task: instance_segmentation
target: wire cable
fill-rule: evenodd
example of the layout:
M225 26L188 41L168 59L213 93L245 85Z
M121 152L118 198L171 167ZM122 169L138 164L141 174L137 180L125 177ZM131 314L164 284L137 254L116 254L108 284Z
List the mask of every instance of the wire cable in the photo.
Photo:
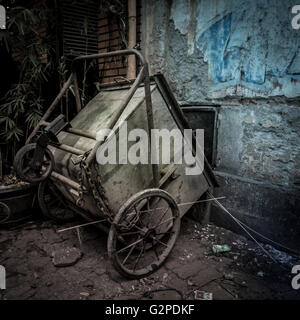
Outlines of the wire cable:
M297 251L282 244L271 239L260 233L244 223L242 221L235 217L231 214L231 216L243 226L252 232L256 234L262 238L275 245L283 249L288 252L292 253L293 254L298 256L296 257L300 257L300 252ZM212 199L216 201L219 198L212 197L214 196L210 193L209 195L213 198ZM221 208L224 210L222 207Z
M217 199L215 199L213 195L208 191L208 195L213 199L214 199L218 206L232 218L241 228L260 248L274 263L279 263L279 261L278 261L264 248L263 247L250 233L239 221L239 220L232 215Z
M300 252L297 251L288 247L273 240L267 237L255 230L250 227L238 219L236 218L242 225L252 232L256 234L262 238L275 245L294 255L297 255L297 257L300 257Z

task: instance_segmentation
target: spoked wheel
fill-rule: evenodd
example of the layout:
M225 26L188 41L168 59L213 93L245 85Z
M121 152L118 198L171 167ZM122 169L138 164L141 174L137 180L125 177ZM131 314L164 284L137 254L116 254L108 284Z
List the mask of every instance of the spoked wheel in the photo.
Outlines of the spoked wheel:
M8 206L4 203L0 202L0 224L5 222L10 218L11 212Z
M73 219L75 215L73 211L69 208L61 193L50 179L47 179L39 184L38 193L38 201L43 214L47 217L54 220L58 222L64 222L69 221Z
M54 159L51 152L47 147L45 150L44 157L39 165L35 165L33 161L36 148L36 143L31 143L33 144L28 144L22 147L17 153L14 160L14 166L15 170L20 177L22 179L29 182L33 183L40 182L46 179L52 171L54 163Z
M118 272L128 278L134 279L144 277L156 271L164 262L174 246L180 230L180 218L178 206L170 194L165 191L158 189L149 189L138 193L130 198L121 208L115 218L114 223L111 227L108 238L108 254Z

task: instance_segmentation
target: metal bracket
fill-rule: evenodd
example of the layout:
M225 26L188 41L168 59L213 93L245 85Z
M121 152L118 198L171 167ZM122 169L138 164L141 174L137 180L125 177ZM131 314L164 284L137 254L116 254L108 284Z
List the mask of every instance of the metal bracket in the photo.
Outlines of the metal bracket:
M72 127L71 126L71 124L69 122L65 121L65 116L62 114L61 114L53 120L44 130L48 136L49 138L49 142L56 144L60 144L57 138L57 136L60 132L66 128Z
M32 166L37 169L41 166L44 157L45 151L48 145L59 145L60 143L57 138L57 134L67 127L71 127L69 123L65 121L65 116L61 114L52 121L47 127L43 129L36 139L36 149L35 149L32 161Z
M75 166L79 164L83 161L85 161L87 157L84 153L83 155L81 155L77 156L77 160L74 160L72 157L71 160L72 162Z
M87 158L89 154L92 150L92 149L89 150L84 153L85 154L79 155L77 156L78 160L76 161L75 159L74 161L72 157L71 159L72 163L75 165L77 165L85 161Z

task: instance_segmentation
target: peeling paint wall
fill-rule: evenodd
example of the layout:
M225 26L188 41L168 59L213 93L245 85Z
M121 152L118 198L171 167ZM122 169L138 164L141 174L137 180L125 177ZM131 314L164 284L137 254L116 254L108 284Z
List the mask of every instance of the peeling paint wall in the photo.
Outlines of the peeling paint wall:
M217 99L227 97L257 97L284 96L291 98L300 96L300 41L299 32L292 29L291 22L292 18L291 9L298 2L294 0L226 0L186 0L158 1L150 0L145 3L150 10L148 18L152 23L148 31L156 42L155 53L148 52L150 57L156 58L156 56L165 57L164 65L159 67L170 69L170 75L174 76L170 68L175 63L183 63L172 55L173 41L177 41L178 51L186 58L193 58L207 63L207 75L206 82L210 83L203 99ZM190 75L191 85L202 78L198 67ZM159 36L154 37L158 30ZM186 94L184 98L190 98Z
M300 213L300 208L292 207L291 203L299 205L299 201L295 201L295 193L300 199L300 38L300 30L294 30L291 25L292 17L291 8L297 4L298 0L170 0L166 1L152 0L144 0L143 37L143 50L149 62L152 73L162 72L168 80L179 103L192 105L210 103L219 105L217 160L216 170L241 178L249 179L261 183L266 183L275 188L287 188L286 199L279 204L289 203L287 207L278 207L274 212L291 213L294 217L296 212ZM243 199L242 192L247 194L247 184L252 193L254 186L250 188L250 184L244 183L242 188L230 188L237 194L232 194L232 199ZM266 199L267 195L275 193L257 191L261 196L260 203L268 203L273 199ZM237 204L232 202L232 208L236 208ZM249 207L242 210L246 214ZM288 190L293 191L291 196ZM289 197L294 197L291 202ZM239 206L244 206L240 201Z
M209 76L212 81L212 97L234 94L234 90L228 90L228 87L244 87L248 89L247 96L265 96L284 95L288 97L294 97L300 94L298 55L300 40L298 33L291 28L291 7L297 2L293 0L279 1L262 0L246 1L236 0L215 2L215 1L200 1L199 11L196 35L196 44L199 49L204 52L204 57L209 66ZM217 12L213 10L216 6L221 9ZM218 20L210 23L217 15ZM220 2L227 5L219 7Z

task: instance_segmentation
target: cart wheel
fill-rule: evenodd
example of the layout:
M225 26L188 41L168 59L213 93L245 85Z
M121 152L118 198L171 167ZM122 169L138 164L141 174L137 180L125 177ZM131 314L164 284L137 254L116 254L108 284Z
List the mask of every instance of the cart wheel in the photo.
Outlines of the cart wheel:
M9 207L4 203L0 202L0 224L5 222L10 218L11 212Z
M38 202L43 214L47 217L58 222L64 222L69 221L73 219L75 215L73 211L69 208L61 193L50 179L47 179L39 184L38 191Z
M180 218L178 206L170 194L165 191L158 189L149 189L138 193L130 198L121 208L115 218L114 223L111 227L108 238L108 254L113 264L118 272L128 278L134 279L144 277L156 271L164 262L174 246L180 230Z
M34 154L36 147L36 143L31 143L33 144L28 144L22 147L17 153L14 160L14 166L15 170L20 177L22 179L29 182L33 183L40 182L46 179L52 171L54 162L54 159L52 154L48 148L45 149L44 160L39 168L33 168L33 160Z

